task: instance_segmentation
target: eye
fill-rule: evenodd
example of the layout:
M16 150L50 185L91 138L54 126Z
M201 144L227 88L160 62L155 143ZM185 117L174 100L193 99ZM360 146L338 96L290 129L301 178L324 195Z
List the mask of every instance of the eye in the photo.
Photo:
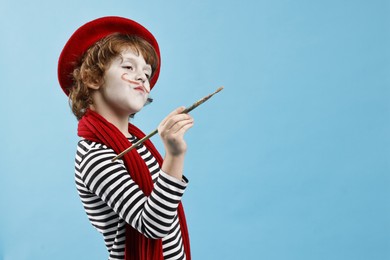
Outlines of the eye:
M144 73L146 77L150 80L152 73L152 71L148 69L144 70Z
M134 69L132 65L126 65L128 66L124 66L121 68L132 70Z

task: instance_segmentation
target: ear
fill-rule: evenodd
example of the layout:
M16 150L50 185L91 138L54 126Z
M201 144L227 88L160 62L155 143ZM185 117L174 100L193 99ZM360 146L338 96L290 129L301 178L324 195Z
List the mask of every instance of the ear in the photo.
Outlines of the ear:
M85 76L82 79L83 82L85 86L92 90L98 90L102 86L103 80L100 78L95 78L91 76L93 75L87 74L82 76Z
M90 88L94 90L98 90L99 89L101 84L99 84L99 83L95 81L96 82L90 82L86 84L88 88Z

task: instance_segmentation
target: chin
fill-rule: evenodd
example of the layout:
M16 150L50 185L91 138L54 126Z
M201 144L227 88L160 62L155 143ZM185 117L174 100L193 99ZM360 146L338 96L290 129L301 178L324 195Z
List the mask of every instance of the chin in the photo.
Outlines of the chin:
M126 105L126 109L129 114L132 114L140 112L144 107L146 101L139 99L137 100L132 100L132 102L128 102Z
M144 106L145 105L139 106L134 106L134 103L132 106L128 111L130 114L134 114L140 112Z

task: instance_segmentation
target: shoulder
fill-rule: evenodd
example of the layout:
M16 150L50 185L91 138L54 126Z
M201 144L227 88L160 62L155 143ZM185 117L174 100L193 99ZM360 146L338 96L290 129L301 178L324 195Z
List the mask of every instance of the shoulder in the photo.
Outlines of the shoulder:
M89 161L98 159L99 160L103 159L104 160L110 160L110 162L112 158L116 156L116 154L113 149L110 148L103 144L95 142L88 140L83 139L78 142L77 146L76 159L76 163L81 167L87 162ZM123 160L119 160L117 161L121 161Z
M82 155L95 152L99 150L103 150L115 152L110 148L109 148L105 145L97 142L89 141L91 140L81 139L77 144L77 152L78 152Z

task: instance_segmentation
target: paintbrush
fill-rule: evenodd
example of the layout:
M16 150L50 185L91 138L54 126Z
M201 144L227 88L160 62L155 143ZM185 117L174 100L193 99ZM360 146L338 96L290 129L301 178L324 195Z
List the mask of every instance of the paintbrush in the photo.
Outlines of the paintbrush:
M112 162L122 157L122 156L138 146L153 136L158 133L158 129L155 129L155 130L141 139L125 150L123 151L112 159ZM182 111L181 113L188 113L193 110L200 105L205 102L209 99L214 95L219 92L224 88L222 87L220 87L213 93L199 100L193 104L189 107Z

